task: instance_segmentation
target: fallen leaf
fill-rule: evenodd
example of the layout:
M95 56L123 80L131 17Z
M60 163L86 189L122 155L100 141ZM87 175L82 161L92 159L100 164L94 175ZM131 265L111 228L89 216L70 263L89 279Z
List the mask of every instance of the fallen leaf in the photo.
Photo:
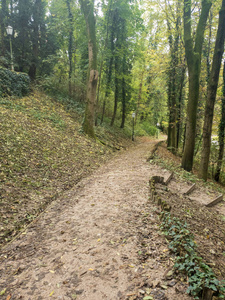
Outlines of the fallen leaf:
M7 296L6 300L10 300L11 298L11 294Z
M6 288L4 289L0 292L0 296L4 295L6 291Z
M142 299L145 300L152 300L155 299L151 296L146 296Z
M94 269L90 268L89 267L89 271L94 271Z
M51 297L54 293L54 291L52 291L49 296Z
M50 273L55 273L55 271L53 270L49 270Z

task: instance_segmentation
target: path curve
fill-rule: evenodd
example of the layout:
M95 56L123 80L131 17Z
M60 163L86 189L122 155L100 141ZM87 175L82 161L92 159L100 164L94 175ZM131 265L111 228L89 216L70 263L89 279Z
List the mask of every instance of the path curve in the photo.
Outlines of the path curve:
M151 165L146 161L157 141L149 141L122 152L66 193L56 201L14 241L6 247L1 255L0 280L0 291L5 290L5 299L39 299L89 299L93 300L140 299L144 299L145 291L138 289L138 297L135 290L142 285L155 288L158 284L153 280L160 279L163 275L167 266L157 259L159 252L166 252L163 240L159 235L154 215L148 215L151 228L143 227L143 216L149 193L148 181L151 176L160 174L160 169L156 166ZM147 235L152 241L150 251L155 254L149 262L145 264L141 262L138 256L139 231L148 230ZM154 299L181 299L181 295L174 294L174 289L167 289L160 294L160 290L155 294ZM182 299L191 299L189 296L182 294Z

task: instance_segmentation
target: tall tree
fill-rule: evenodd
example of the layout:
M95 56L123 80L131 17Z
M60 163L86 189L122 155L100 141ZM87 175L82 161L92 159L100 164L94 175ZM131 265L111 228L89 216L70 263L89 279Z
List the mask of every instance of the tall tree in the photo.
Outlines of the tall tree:
M221 62L224 50L225 32L225 0L223 0L221 8L219 14L219 21L216 39L213 59L212 66L209 79L207 97L206 101L204 122L203 131L203 141L201 158L200 171L200 177L205 180L207 180L208 172L208 168L210 152L211 142L212 124L213 120L214 108L215 103L218 84Z
M41 42L41 36L43 36L43 32L40 31L43 29L43 25L45 21L45 2L42 0L35 0L35 1L32 8L32 15L31 32L30 32L32 44L31 53L31 60L30 65L29 72L28 72L31 79L33 80L36 78L36 74L39 62L40 46L42 45Z
M69 37L68 46L69 64L69 96L73 95L72 94L71 87L71 81L73 69L72 65L73 55L73 30L74 26L73 21L73 15L71 9L71 0L66 0L67 7L68 11L69 29Z
M112 75L113 70L114 52L114 46L115 40L114 42L115 36L115 24L117 19L117 15L116 11L111 12L111 10L109 10L108 14L109 14L111 19L110 30L110 34L109 32L110 38L110 43L109 48L107 52L106 59L106 84L105 95L104 97L102 110L101 123L102 124L104 119L106 106L107 101L110 94L110 90ZM107 31L106 42L106 47L108 44L108 33ZM109 25L107 23L107 30L108 32L108 27Z
M182 167L187 171L192 171L194 153L195 143L196 123L197 111L199 96L199 82L201 66L201 60L202 48L204 37L204 33L209 12L212 4L210 0L202 0L201 12L198 23L195 36L193 40L192 31L191 6L191 0L184 0L184 33L185 53L187 61L188 70L189 78L189 92L187 110L187 116L186 131L184 151L182 159Z
M179 82L178 73L178 66L179 60L178 53L180 41L180 18L181 20L179 9L179 1L177 1L176 13L174 30L172 30L169 18L169 15L167 18L167 24L169 36L168 41L169 39L170 53L170 62L168 74L168 101L169 117L168 136L168 140L167 145L171 150L174 154L176 152L177 144L177 120L178 110L177 112L178 104L178 86Z
M97 63L97 55L96 34L95 27L94 4L94 0L79 0L84 16L86 22L86 26L88 37L88 48L89 58L88 81L87 86L86 103L85 114L83 124L83 129L85 133L94 138L95 138L94 126L95 116L96 91L98 78Z
M221 115L218 133L219 139L219 151L218 155L216 171L215 175L215 179L218 183L220 176L223 159L224 153L224 147L225 129L225 62L224 60L223 73L223 91L221 107Z
M1 39L0 37L1 45L0 43L1 47L1 51L0 55L4 56L5 54L5 43L4 39L5 35L6 20L7 14L7 7L6 0L2 0L1 2L0 11L0 29Z
M30 39L31 34L32 35L31 31L31 27L30 25L32 22L31 18L32 14L32 4L31 0L20 0L16 3L15 10L15 21L18 35L17 36L14 40L14 44L17 51L14 51L14 57L19 67L19 71L24 72L28 72L31 60L32 55L31 52L31 47L32 43Z
M116 29L117 27L116 33L117 37L116 35L115 51L114 56L115 56L114 61L114 67L115 71L114 78L115 83L114 98L114 106L113 113L110 126L113 126L116 116L118 103L120 94L120 76L121 60L120 55L121 55L120 51L121 47L121 39L120 34L118 28L118 21L117 24ZM119 21L120 19L121 18L117 19Z

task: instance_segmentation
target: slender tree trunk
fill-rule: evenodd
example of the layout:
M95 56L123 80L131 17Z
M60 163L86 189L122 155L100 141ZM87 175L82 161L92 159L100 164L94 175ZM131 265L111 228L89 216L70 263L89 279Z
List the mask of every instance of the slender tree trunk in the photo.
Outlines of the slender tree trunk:
M99 98L100 94L101 80L103 65L103 60L102 58L100 69L98 81L97 90L96 108L95 117L95 126L99 125L98 124L98 112Z
M139 107L141 102L142 96L143 82L144 74L145 70L143 70L141 74L141 81L139 85L139 89L138 96L137 106L135 116L135 124L133 125L136 125L138 116L139 114Z
M209 23L208 21L209 25L208 24L209 28L209 34L208 38L207 53L206 61L207 75L207 87L208 85L208 84L210 76L210 53L211 47L212 31L212 25L213 15L211 11L210 10L209 17Z
M224 60L223 73L223 94L221 108L221 117L219 126L219 130L218 134L219 138L219 150L217 164L215 176L215 179L218 183L220 176L223 159L224 153L224 146L225 128L225 62Z
M106 90L104 99L103 103L103 107L101 120L100 124L102 124L104 119L105 112L106 102L110 93L110 87L112 75L113 58L113 55L112 55L109 61L108 71L107 73L107 77Z
M185 62L182 67L181 75L180 80L179 92L178 99L177 117L177 149L178 149L180 144L182 133L183 122L182 121L182 113L183 91L185 83L185 75L186 69Z
M199 95L199 83L201 64L202 44L203 46L204 33L209 12L210 8L212 4L209 0L203 0L201 13L197 27L195 39L195 44L193 47L193 41L191 31L191 0L184 0L184 31L185 53L187 61L189 77L189 93L187 109L187 119L186 134L184 150L182 161L182 167L187 171L192 171L194 153L195 143L196 123L197 111Z
M113 50L114 52L114 31L112 31L111 36L111 50L110 57L107 70L107 75L106 90L104 99L103 103L103 107L101 120L100 124L102 124L104 119L106 103L108 97L110 93L110 87L112 75L112 69L113 65L114 55Z
M4 40L6 27L5 20L7 15L7 11L6 0L2 0L1 3L0 20L1 36L1 55L4 56L5 54L5 38Z
M98 85L97 94L96 107L96 111L95 126L97 126L98 121L98 117L97 113L99 101L100 92L101 82L101 78L103 66L104 56L104 52L103 53L101 59L100 71L99 74ZM109 27L109 22L111 14L111 12L112 0L111 0L109 6L108 10L108 14L106 30L106 38L104 47L104 51L105 51L107 47L108 43ZM103 105L104 107L104 112L105 114L105 104L106 106L105 100ZM104 119L104 113L103 115L102 113L102 115ZM103 123L103 119L102 120Z
M122 83L122 119L120 128L124 128L126 115L126 86L125 79L123 76Z
M41 0L36 0L34 4L33 11L33 39L32 37L33 47L32 60L29 71L29 75L32 81L36 79L36 74L38 62L39 50L39 28L40 22L41 4Z
M214 108L218 84L221 62L224 50L225 30L225 0L223 0L221 9L219 13L219 21L213 58L212 67L209 80L207 96L205 110L205 114L203 130L203 141L201 158L200 171L200 178L207 180L209 159L210 153L211 142L212 124L213 120Z
M124 54L123 61L123 70L122 87L122 119L120 128L124 128L126 115L126 83L125 79L126 71L126 58Z
M178 86L179 78L177 74L178 68L178 52L180 35L179 32L180 19L179 12L179 8L177 5L177 11L176 26L173 35L171 28L170 22L168 17L167 20L167 26L169 34L170 58L170 63L168 75L169 75L168 90L168 99L169 115L168 138L168 142L167 147L175 154L177 147L177 116ZM173 37L174 34L174 39Z
M88 75L87 92L86 101L85 114L83 124L83 129L85 133L94 138L95 138L94 125L95 115L96 93L97 83L98 79L97 62L97 57L96 34L95 28L94 5L94 1L88 0L79 0L81 5L82 10L85 18L88 37L89 66Z
M73 57L73 16L71 11L71 7L70 4L71 4L70 0L66 0L67 7L68 11L69 27L69 35L68 46L69 64L69 95L71 98L72 94L72 90L71 81L73 69L72 61Z
M172 144L172 128L171 123L172 125L171 109L172 105L171 101L171 97L172 91L171 93L172 87L172 83L170 79L170 71L169 71L168 88L167 92L168 102L168 120L169 118L168 123L169 121L168 130L167 147L169 150Z
M114 109L113 114L110 125L113 126L114 124L115 119L117 111L118 102L119 96L119 59L117 56L115 59L115 84L114 101Z

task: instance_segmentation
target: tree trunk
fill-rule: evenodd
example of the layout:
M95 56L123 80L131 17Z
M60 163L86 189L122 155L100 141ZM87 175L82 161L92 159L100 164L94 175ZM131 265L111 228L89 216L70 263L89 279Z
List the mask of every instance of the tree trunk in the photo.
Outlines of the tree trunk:
M103 107L101 120L100 124L102 124L104 119L106 103L108 97L110 93L110 86L112 75L113 58L113 54L112 54L110 59L109 62L107 76L106 90L104 99L103 103Z
M6 27L5 20L7 15L7 11L6 0L2 0L1 7L0 16L0 20L1 36L1 53L0 53L3 57L5 54L5 38L4 40Z
M126 84L125 79L123 76L122 83L122 119L120 128L124 128L126 115Z
M225 0L223 0L221 9L219 13L219 21L213 58L212 67L209 80L207 96L206 104L205 109L205 114L203 130L203 141L201 158L200 171L200 178L207 180L209 159L210 155L211 140L212 126L213 119L214 109L218 84L221 62L224 50L225 30L224 31L225 25Z
M167 95L168 99L168 108L169 114L168 119L169 117L168 123L169 121L168 130L167 147L169 149L171 148L172 142L172 128L170 124L172 123L171 109L172 104L171 104L172 84L171 79L170 81L170 76L169 74L168 85Z
M177 117L177 149L178 149L180 144L182 133L183 124L182 119L182 113L183 95L183 91L185 84L185 75L186 69L185 62L182 67L180 81L179 91L178 100Z
M118 75L119 77L119 70L118 72L119 66L119 60L118 56L115 60L115 84L114 101L114 107L113 114L110 125L113 126L114 124L115 119L117 111L118 100L119 98L119 80Z
M197 111L199 95L199 83L201 64L202 44L203 46L204 33L209 12L210 8L212 4L209 0L203 0L201 13L197 27L194 46L191 31L191 0L184 0L184 31L185 53L187 61L188 70L189 76L189 93L187 109L187 119L186 134L184 150L182 161L182 167L187 171L192 171L194 153L195 143L196 123Z
M169 39L168 37L170 49L170 63L168 75L169 75L168 88L168 98L169 116L168 137L168 142L167 147L172 151L170 152L175 153L177 148L177 123L178 89L179 80L178 73L178 52L180 35L179 32L180 18L179 13L179 9L177 6L177 10L176 25L173 33L170 24L169 18L167 18L167 27L169 34Z
M219 150L217 164L215 176L215 179L218 183L220 176L223 159L224 151L224 146L225 128L225 62L224 60L223 73L223 94L221 108L221 117L219 126L219 130L218 134L219 138Z
M98 84L97 94L96 107L96 113L95 122L95 126L97 126L98 122L98 112L99 96L100 94L101 78L103 66L104 56L104 52L103 52L101 59L101 63L99 75ZM109 25L109 22L111 14L111 12L112 0L111 0L109 4L108 11L107 10L108 14L106 29L106 38L104 48L104 50L105 51L107 47L108 43ZM103 105L104 107L104 112L105 114L105 103L106 105L105 101ZM103 115L102 113L102 115L104 119L104 113ZM103 119L102 120L103 123Z
M122 87L122 119L120 128L124 128L126 115L126 83L125 79L126 73L126 58L124 54L123 61L123 70Z
M95 126L99 125L98 124L98 110L99 100L100 92L101 82L101 78L103 66L103 60L102 58L100 69L98 80L97 89L96 105L95 120Z
M136 125L139 113L139 108L142 98L142 97L143 81L145 69L144 69L141 74L141 81L139 85L139 90L138 95L137 106L135 116L135 124L133 125Z
M107 75L106 90L104 99L103 103L103 107L101 120L100 124L102 124L104 119L105 110L106 104L107 99L110 93L110 87L112 75L112 71L114 56L113 52L114 50L114 33L112 30L111 37L111 52L110 54L111 56L109 60L107 71Z
M94 138L95 138L94 126L95 116L96 91L98 78L97 63L97 56L96 35L95 28L94 5L94 1L88 0L79 0L81 5L82 10L85 18L88 37L89 66L88 75L87 92L86 101L85 114L83 124L83 129L85 133Z
M39 27L41 20L40 13L41 15L41 7L42 1L40 0L36 0L33 7L33 33L32 44L33 42L32 51L33 49L32 57L32 61L29 70L29 75L32 81L36 79L36 74L38 62L39 50Z
M68 11L69 27L69 37L68 46L69 64L69 95L71 98L72 94L72 90L71 81L73 69L72 67L73 51L73 16L71 10L70 4L70 0L66 0L67 7Z

